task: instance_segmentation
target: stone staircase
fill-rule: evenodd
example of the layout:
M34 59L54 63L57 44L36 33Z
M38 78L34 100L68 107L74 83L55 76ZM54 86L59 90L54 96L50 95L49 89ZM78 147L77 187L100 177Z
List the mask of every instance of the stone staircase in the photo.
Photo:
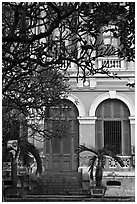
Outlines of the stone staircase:
M91 197L89 190L83 190L82 187L82 180L81 173L75 172L46 172L41 175L39 182L35 183L35 188L34 188L25 195L17 195L15 192L10 194L10 196L7 196L3 202L56 202L68 202L66 201L72 202L76 201L77 202L129 202L134 202L135 200L135 196L130 196L126 195L120 196L108 196L108 195L103 198L97 198Z
M89 191L87 190L83 190L82 187L82 180L81 173L77 172L46 172L48 173L43 173L41 176L40 181L33 191L30 192L31 195L41 194L42 195L89 195Z

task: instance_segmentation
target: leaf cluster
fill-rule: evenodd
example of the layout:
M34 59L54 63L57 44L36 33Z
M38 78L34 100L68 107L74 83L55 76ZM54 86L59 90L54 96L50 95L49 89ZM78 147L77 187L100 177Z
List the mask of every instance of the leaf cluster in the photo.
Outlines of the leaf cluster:
M69 78L66 72L75 66L77 71L76 75L78 79L80 77L85 80L87 76L99 73L112 76L109 70L110 67L105 65L105 64L100 67L96 67L96 62L99 57L111 56L116 54L129 61L134 60L135 28L135 7L134 2L126 2L124 3L114 2L33 2L2 2L2 80L3 106L5 109L10 111L16 109L32 118L31 110L34 109L39 116L43 119L46 110L51 105L59 102L60 98L68 91L68 86L65 85ZM112 46L104 47L102 39L102 27L106 27L105 33L108 31L107 25L113 24L114 28L109 30L113 35L121 41L120 48L114 50ZM33 129L37 129L39 125L35 126L35 128L33 123ZM115 73L112 77L116 77Z
M96 166L96 169L100 168L100 170L101 172L103 168L104 170L105 160L105 156L109 156L113 158L119 163L121 167L124 167L124 163L122 159L118 156L117 155L114 150L113 152L111 149L111 147L105 147L101 149L97 149L93 147L88 147L84 145L80 145L76 151L79 153L87 151L87 152L91 152L95 154L91 157L91 158L89 162L89 169L90 173L90 177L93 181L93 174L94 166Z

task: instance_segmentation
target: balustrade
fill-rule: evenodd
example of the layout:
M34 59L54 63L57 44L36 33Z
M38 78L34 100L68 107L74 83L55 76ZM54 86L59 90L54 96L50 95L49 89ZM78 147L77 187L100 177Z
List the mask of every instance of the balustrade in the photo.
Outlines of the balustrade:
M134 167L134 162L132 156L121 156L119 157L123 160L124 164L124 167L121 167L119 163L118 165L118 163L115 159L110 157L106 157L106 162L105 169L108 170L113 170L111 169L116 170L129 170Z
M123 60L122 62L119 58L115 57L114 58L110 57L112 58L99 58L98 61L98 65L99 69L101 67L107 68L118 69L125 68L123 66L123 62L122 64Z
M124 167L121 167L119 163L113 158L108 156L105 157L105 165L104 167L105 171L129 171L134 169L135 167L135 156L131 155L132 156L118 156L123 160L124 164ZM85 166L83 167L87 166L88 168L89 161L92 157L93 156L80 156L80 166Z
M114 68L118 69L121 68L121 61L118 59L105 59L107 60L102 60L102 66L108 68Z

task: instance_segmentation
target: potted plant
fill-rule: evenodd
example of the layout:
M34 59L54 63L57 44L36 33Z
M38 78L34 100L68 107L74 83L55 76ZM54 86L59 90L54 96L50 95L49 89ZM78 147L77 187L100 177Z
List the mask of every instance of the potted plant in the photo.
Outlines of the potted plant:
M22 165L25 167L29 167L31 160L32 160L31 155L35 158L37 165L37 169L36 174L41 174L42 170L42 163L38 149L32 144L26 140L20 139L20 138L17 140L18 144L17 148L12 148L14 147L10 146L5 142L3 146L3 153L2 155L3 163L7 161L11 161L11 180L12 188L17 190L17 184L19 176L17 174L17 161L20 160L22 161ZM25 191L24 186L25 182L26 182L22 176L20 176L21 183L20 192L24 196L26 192ZM22 198L22 195L21 196Z
M121 158L116 155L116 153L109 148L107 147L105 147L101 149L97 149L93 147L90 147L90 148L83 145L80 145L78 149L78 153L85 152L83 151L88 151L94 153L94 154L91 158L89 164L90 178L93 182L94 177L93 176L94 165L96 167L95 170L95 185L92 185L91 188L91 195L93 196L100 197L104 196L107 188L102 183L103 173L105 162L105 156L109 156L115 159L120 165L122 168L124 165L124 164Z

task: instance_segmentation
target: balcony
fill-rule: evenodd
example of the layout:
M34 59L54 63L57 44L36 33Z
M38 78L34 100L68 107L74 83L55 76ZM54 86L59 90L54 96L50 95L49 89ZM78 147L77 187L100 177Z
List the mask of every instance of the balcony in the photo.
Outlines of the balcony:
M97 64L95 65L99 68L103 67L110 70L111 71L119 71L134 72L135 70L135 63L133 62L128 62L125 60L123 60L115 56L113 57L101 57L97 59Z
M102 60L102 66L110 68L120 69L121 67L121 61L118 59L106 59Z
M115 70L119 71L117 70L125 70L126 68L124 60L122 60L117 57L106 57L102 58L103 57L99 58L98 59L98 66L97 64L98 68L99 68L103 67L107 69Z

